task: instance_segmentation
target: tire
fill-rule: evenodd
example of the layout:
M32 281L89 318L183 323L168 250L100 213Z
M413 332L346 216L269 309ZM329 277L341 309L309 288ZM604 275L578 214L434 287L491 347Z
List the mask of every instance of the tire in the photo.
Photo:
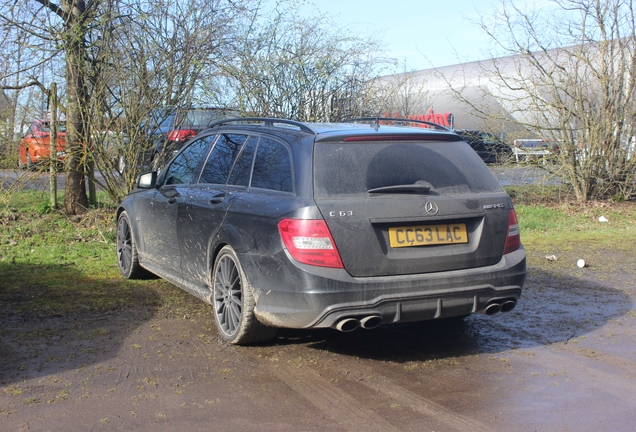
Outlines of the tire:
M238 345L246 345L270 340L276 335L276 329L264 325L259 322L254 314L254 308L255 304L250 285L240 265L237 255L230 246L225 246L220 251L215 261L212 277L213 289L213 305L215 320L220 336L227 342Z
M138 253L127 213L124 211L119 215L117 226L117 259L119 268L122 275L128 279L137 279L142 278L148 275L147 271L140 266L139 262Z

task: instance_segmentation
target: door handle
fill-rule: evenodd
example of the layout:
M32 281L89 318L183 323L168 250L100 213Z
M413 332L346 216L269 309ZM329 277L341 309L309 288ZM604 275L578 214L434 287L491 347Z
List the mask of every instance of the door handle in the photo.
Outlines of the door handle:
M226 196L226 193L220 193L216 195L209 199L209 203L212 205L221 204L224 200Z

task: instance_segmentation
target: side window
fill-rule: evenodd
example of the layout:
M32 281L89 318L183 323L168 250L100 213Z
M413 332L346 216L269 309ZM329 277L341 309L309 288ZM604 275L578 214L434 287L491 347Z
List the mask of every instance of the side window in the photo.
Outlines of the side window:
M247 139L247 135L231 134L221 134L204 167L199 183L220 184L226 184L233 163L239 153L242 146Z
M267 189L288 192L293 192L291 158L288 150L282 143L267 139L261 139L259 144L252 175L251 187Z
M197 140L193 142L176 157L169 167L165 179L164 184L168 185L173 184L189 184L198 172L197 167L216 136L212 135Z
M255 137L250 138L237 160L232 170L228 184L243 186L249 186L249 183L253 158L258 140L259 139Z

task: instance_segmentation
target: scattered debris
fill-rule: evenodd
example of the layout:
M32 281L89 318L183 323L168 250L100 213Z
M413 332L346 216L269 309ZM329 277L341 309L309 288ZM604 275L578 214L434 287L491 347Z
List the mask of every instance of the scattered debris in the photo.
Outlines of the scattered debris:
M598 220L600 222L608 222L608 219L603 216L600 216Z
M546 259L550 261L557 261L558 258L554 255L546 255Z
M590 264L583 259L579 259L577 262L577 266L580 268L583 268L588 266Z

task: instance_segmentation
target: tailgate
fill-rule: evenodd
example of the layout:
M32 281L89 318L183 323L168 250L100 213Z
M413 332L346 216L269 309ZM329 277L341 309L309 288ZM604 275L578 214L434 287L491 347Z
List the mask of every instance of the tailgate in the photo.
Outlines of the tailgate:
M464 142L444 142L408 143L316 143L314 158L314 198L331 232L346 270L355 277L410 274L446 271L492 265L500 261L507 233L508 211L511 206L509 198L477 155ZM425 182L432 186L429 191L413 190L369 192L369 190L390 186L415 184Z

